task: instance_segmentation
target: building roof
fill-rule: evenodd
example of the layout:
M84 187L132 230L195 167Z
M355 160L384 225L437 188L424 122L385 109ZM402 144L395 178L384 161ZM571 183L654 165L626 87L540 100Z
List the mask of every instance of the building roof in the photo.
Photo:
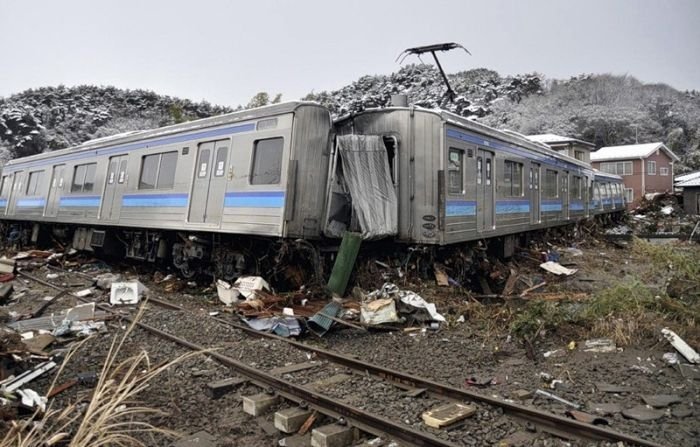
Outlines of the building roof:
M681 175L675 176L674 181L674 182L678 183L697 178L700 178L700 171L696 171L688 173Z
M675 184L676 187L682 187L680 188L687 187L696 187L696 186L700 187L700 176L697 177L693 178L692 178Z
M585 145L595 149L595 144L586 141L570 137L567 137L554 134L539 134L537 135L529 135L525 137L532 141L533 141L550 145L557 145L562 144L575 143Z
M660 149L665 151L673 161L681 160L669 149L661 142L655 143L638 144L628 145L601 147L598 151L591 154L591 161L625 160L647 158L655 152Z

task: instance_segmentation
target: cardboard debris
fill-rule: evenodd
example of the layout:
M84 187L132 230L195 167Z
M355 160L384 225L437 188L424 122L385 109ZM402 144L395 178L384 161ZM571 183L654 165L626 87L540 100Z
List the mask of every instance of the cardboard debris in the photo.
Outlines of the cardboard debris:
M569 276L574 274L579 270L575 269L571 269L567 268L556 262L552 261L548 261L541 264L540 263L540 267L545 270L556 275L562 275Z
M681 338L674 332L667 328L663 328L661 332L665 338L669 341L676 350L688 360L688 362L696 364L700 363L700 355Z
M395 301L391 298L387 298L383 299L380 299L361 304L360 315L360 319L361 323L369 325L378 325L388 323L395 323L400 321L396 308Z
M122 282L114 282L111 284L110 295L110 304L114 305L133 304L137 304L142 297L148 293L148 288L139 281Z

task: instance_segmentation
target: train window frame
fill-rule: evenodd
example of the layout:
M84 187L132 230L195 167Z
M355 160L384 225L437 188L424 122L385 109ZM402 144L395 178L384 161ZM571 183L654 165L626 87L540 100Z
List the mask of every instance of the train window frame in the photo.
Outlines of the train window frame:
M464 161L465 153L464 149L453 147L449 147L448 151L447 170L447 179L448 193L453 194L460 195L464 194Z
M10 175L4 175L1 180L0 183L0 197L5 197L6 195L7 190L6 185L10 178Z
M94 184L97 162L87 163L75 165L73 171L73 176L70 193L75 193L92 192L94 189ZM85 186L89 184L90 185L89 189ZM78 179L80 182L76 183ZM90 177L87 176L91 173Z
M504 190L504 196L511 197L523 197L524 193L523 182L523 164L519 162L511 160L504 160L504 172L503 176ZM530 184L530 189L532 189L532 184ZM532 170L530 174L532 175Z
M572 181L570 184L570 197L577 200L583 200L583 182L581 176L572 175Z
M143 155L141 159L141 166L138 185L138 190L162 190L173 189L175 182L175 177L179 155L179 151L169 151L152 154ZM144 174L147 161L155 163L149 167L149 174L153 183L144 183ZM172 168L168 165L163 165L167 155L168 160L173 159Z
M29 172L27 181L26 185L25 196L33 196L37 195L37 191L39 191L43 178L44 170L33 171Z
M545 169L545 186L543 190L545 198L550 199L555 199L560 197L559 184L559 172L555 170L551 169ZM553 182L552 180L550 174L553 174Z
M257 186L264 185L277 185L281 183L284 148L284 136L254 140L249 173L249 185L253 185ZM264 164L274 158L271 169L265 166L266 172L261 172L257 169L263 168ZM279 143L279 146L262 146L261 143L269 144L267 143Z

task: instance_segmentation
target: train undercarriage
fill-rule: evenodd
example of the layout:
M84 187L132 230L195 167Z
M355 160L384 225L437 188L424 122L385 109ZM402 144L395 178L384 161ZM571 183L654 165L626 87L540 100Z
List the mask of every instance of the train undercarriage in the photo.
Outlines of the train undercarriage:
M207 277L232 281L241 276L252 275L262 276L281 289L293 290L305 285L324 284L326 274L330 271L338 249L339 240L319 241L268 238L214 233L192 233L177 231L39 224L28 222L6 222L0 227L4 245L20 250L28 246L55 247L93 253L98 257L156 264L160 267L175 270L179 276L188 279ZM553 235L560 236L581 225L599 224L606 225L620 221L625 213L601 214L595 218L569 225L446 246L400 244L386 240L365 243L358 262L373 263L378 260L392 258L408 272L410 263L420 276L428 276L435 262L446 262L456 269L455 275L461 283L479 276L480 258L491 256L503 259L511 257L518 247L527 247L533 239L545 239Z

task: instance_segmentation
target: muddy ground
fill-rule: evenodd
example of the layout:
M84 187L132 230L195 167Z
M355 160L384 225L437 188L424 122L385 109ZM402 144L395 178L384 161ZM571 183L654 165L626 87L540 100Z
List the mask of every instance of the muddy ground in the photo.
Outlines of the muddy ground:
M700 346L700 331L696 323L698 282L694 266L672 264L698 259L698 245L675 244L661 249L638 243L619 244L583 235L574 241L553 241L520 252L509 262L492 261L488 269L489 292L453 286L439 287L431 276L420 278L409 269L401 273L376 263L360 265L354 279L356 286L369 292L388 280L433 302L448 321L436 329L408 322L391 330L359 330L337 326L322 338L306 333L299 338L304 342L353 355L379 365L405 371L442 382L563 414L569 407L538 395L519 397L517 392L543 390L580 405L583 411L598 414L611 428L665 445L696 446L700 437L700 376L690 368L669 364L662 356L676 352L661 335L662 327L672 328L697 350ZM278 435L268 431L270 419L249 417L241 411L240 396L260 391L249 385L214 401L206 391L207 383L232 376L231 371L200 355L168 368L137 397L144 405L164 411L163 415L146 417L152 424L188 435L204 429L217 439L216 445L276 445ZM183 323L176 314L165 314L149 303L145 314L184 338L210 339L251 364L265 368L310 360L305 353L279 355L277 365L254 360L280 348L273 343L226 330L210 320L209 311L235 319L235 315L218 300L215 290L207 284L168 286L169 281L159 282L166 274L131 265L97 265L93 272L113 271L142 280L156 297L172 300L198 312L196 319ZM105 330L92 336L66 365L57 384L85 370L99 371L112 342L122 336L127 324L112 319ZM119 359L146 351L152 365L176 358L186 351L136 329L127 337ZM496 416L483 417L472 434L479 442L462 439L461 445L497 444L516 430ZM2 311L22 313L55 291L17 278L15 289L27 288L24 298L9 302ZM657 420L641 421L625 416L621 412L644 404L644 397L672 394L677 402L657 409ZM53 409L74 405L77 411L85 408L91 387L79 385L53 398ZM556 277L538 268L545 252L557 252L561 264L579 270L570 277ZM614 343L611 352L586 352L586 340L609 337ZM88 278L61 273L56 281L79 288L90 283ZM34 381L31 387L44 393L51 388L54 372ZM563 441L544 436L526 441L528 445L565 445ZM140 437L148 445L170 445L173 441L163 436ZM414 422L420 420L419 407L406 406L401 416ZM517 275L510 296L499 296L510 275ZM71 297L52 305L50 313L76 304ZM44 277L53 272L37 261L32 273ZM339 384L335 393L341 396L358 383ZM71 344L69 339L46 349L57 353ZM381 393L374 402L365 402L368 410L383 403ZM548 284L519 297L522 292L544 281ZM448 275L457 267L447 263L443 266ZM606 386L622 387L616 392L606 391ZM392 255L378 260L391 265ZM623 310L609 303L624 302Z

